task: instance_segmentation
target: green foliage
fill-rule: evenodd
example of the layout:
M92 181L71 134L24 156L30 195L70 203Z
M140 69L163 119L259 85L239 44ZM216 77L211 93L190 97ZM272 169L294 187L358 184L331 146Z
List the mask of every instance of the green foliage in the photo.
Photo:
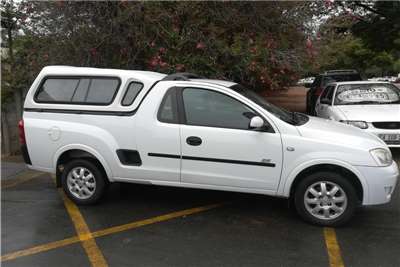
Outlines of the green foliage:
M320 52L318 60L318 65L320 69L339 69L343 68L356 69L362 73L366 74L368 77L373 76L382 76L390 74L395 74L399 73L399 59L396 60L394 54L384 51L378 52L371 49L366 46L362 39L353 37L352 34L338 39L327 41L320 46Z
M400 2L392 1L335 1L335 5L333 9L332 15L320 28L319 34L320 38L317 42L319 53L317 65L316 69L348 68L357 69L368 76L396 75L399 73L400 49L400 8Z
M2 101L6 100L13 90L21 90L29 86L41 68L47 65L67 65L112 68L153 70L165 73L187 71L213 78L230 79L261 90L281 89L297 80L299 76L331 68L355 68L372 75L399 71L399 53L398 3L344 1L326 2L321 1L309 2L276 1L272 2L186 2L74 1L22 1L2 1L2 28L12 29L11 40L6 31L2 31L2 38L12 51L3 57L2 72ZM324 16L329 16L328 20L321 26L317 37L315 32L317 21Z
M21 74L25 79L19 83L26 87L42 67L48 65L65 65L152 70L167 73L186 71L197 73L208 77L230 79L261 89L280 89L296 80L303 67L306 56L305 39L305 23L312 18L313 11L310 3L304 2L132 2L125 1L115 2L66 2L22 1L19 5L19 10L26 15L18 20L25 35L17 37L15 59L21 68Z
M398 59L394 61L393 65L393 69L395 73L400 73L400 59Z
M339 39L333 39L321 44L320 51L320 65L324 68L330 69L345 68L358 69L363 70L369 64L370 58L373 54L372 51L364 47L362 41L351 36L344 36Z
M363 39L368 46L370 48L377 51L384 51L391 52L395 50L400 57L400 1L376 1L371 5L370 12L364 16L353 25L351 29L355 36Z

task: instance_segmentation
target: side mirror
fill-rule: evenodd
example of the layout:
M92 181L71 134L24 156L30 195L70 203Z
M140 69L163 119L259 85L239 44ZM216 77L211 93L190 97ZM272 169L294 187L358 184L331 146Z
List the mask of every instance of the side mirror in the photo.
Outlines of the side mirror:
M262 128L264 126L264 122L262 118L258 116L254 116L250 121L249 128L252 129Z

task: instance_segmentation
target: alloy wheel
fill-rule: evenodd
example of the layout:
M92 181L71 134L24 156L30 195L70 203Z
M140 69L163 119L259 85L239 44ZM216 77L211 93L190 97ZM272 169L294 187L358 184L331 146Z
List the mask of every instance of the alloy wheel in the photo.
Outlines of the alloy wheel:
M345 212L347 205L347 196L345 192L342 187L335 183L328 181L320 181L315 183L308 187L304 195L304 202L306 210L314 217L323 220L331 220L337 218Z
M96 181L94 176L90 170L84 167L75 167L68 173L67 178L67 183L69 191L73 196L79 199L87 199L91 197L94 193L96 188Z

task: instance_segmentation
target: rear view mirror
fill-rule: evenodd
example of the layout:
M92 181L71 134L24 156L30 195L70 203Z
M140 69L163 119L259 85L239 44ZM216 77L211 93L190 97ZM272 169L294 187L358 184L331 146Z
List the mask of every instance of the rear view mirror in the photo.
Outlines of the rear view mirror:
M250 121L250 123L249 128L252 129L262 128L264 126L264 122L262 118L258 116L254 116Z

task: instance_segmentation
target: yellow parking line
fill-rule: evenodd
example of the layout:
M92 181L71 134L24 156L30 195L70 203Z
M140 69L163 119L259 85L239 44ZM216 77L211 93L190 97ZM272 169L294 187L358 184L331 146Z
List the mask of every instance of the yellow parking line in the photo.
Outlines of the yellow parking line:
M35 246L30 248L9 253L1 256L0 258L2 262L12 260L20 257L27 256L43 252L61 247L63 247L80 241L78 237L76 236L74 237L73 237L57 241L41 245Z
M43 175L43 173L39 173L30 171L25 171L22 173L17 175L15 178L10 178L12 179L4 181L0 184L3 189L13 187L22 183L26 182L35 178L41 175Z
M27 256L39 253L58 248L90 239L98 237L112 234L148 225L164 221L197 213L219 207L226 203L217 203L219 204L214 204L200 207L192 208L163 215L118 226L108 228L91 233L90 232L79 236L72 237L58 241L52 242L46 244L40 245L34 247L13 252L3 255L0 258L1 262L6 261L13 260L20 257ZM81 229L85 227L80 223L77 226ZM63 197L67 198L62 191ZM87 249L91 249L90 245Z
M198 207L181 211L174 212L164 215L158 216L140 221L130 223L101 230L92 233L93 237L98 237L112 234L132 229L140 227L147 225L156 223L188 215L208 210L222 206L225 203L220 203L218 204L214 204L201 207Z
M329 258L330 267L344 267L344 264L342 259L341 252L336 236L335 230L332 228L326 227L325 226L324 231L325 242Z
M72 220L79 238L85 251L88 256L92 266L101 267L109 266L108 265L103 255L91 233L83 217L78 208L64 193L60 187L59 191L62 196L65 206Z

